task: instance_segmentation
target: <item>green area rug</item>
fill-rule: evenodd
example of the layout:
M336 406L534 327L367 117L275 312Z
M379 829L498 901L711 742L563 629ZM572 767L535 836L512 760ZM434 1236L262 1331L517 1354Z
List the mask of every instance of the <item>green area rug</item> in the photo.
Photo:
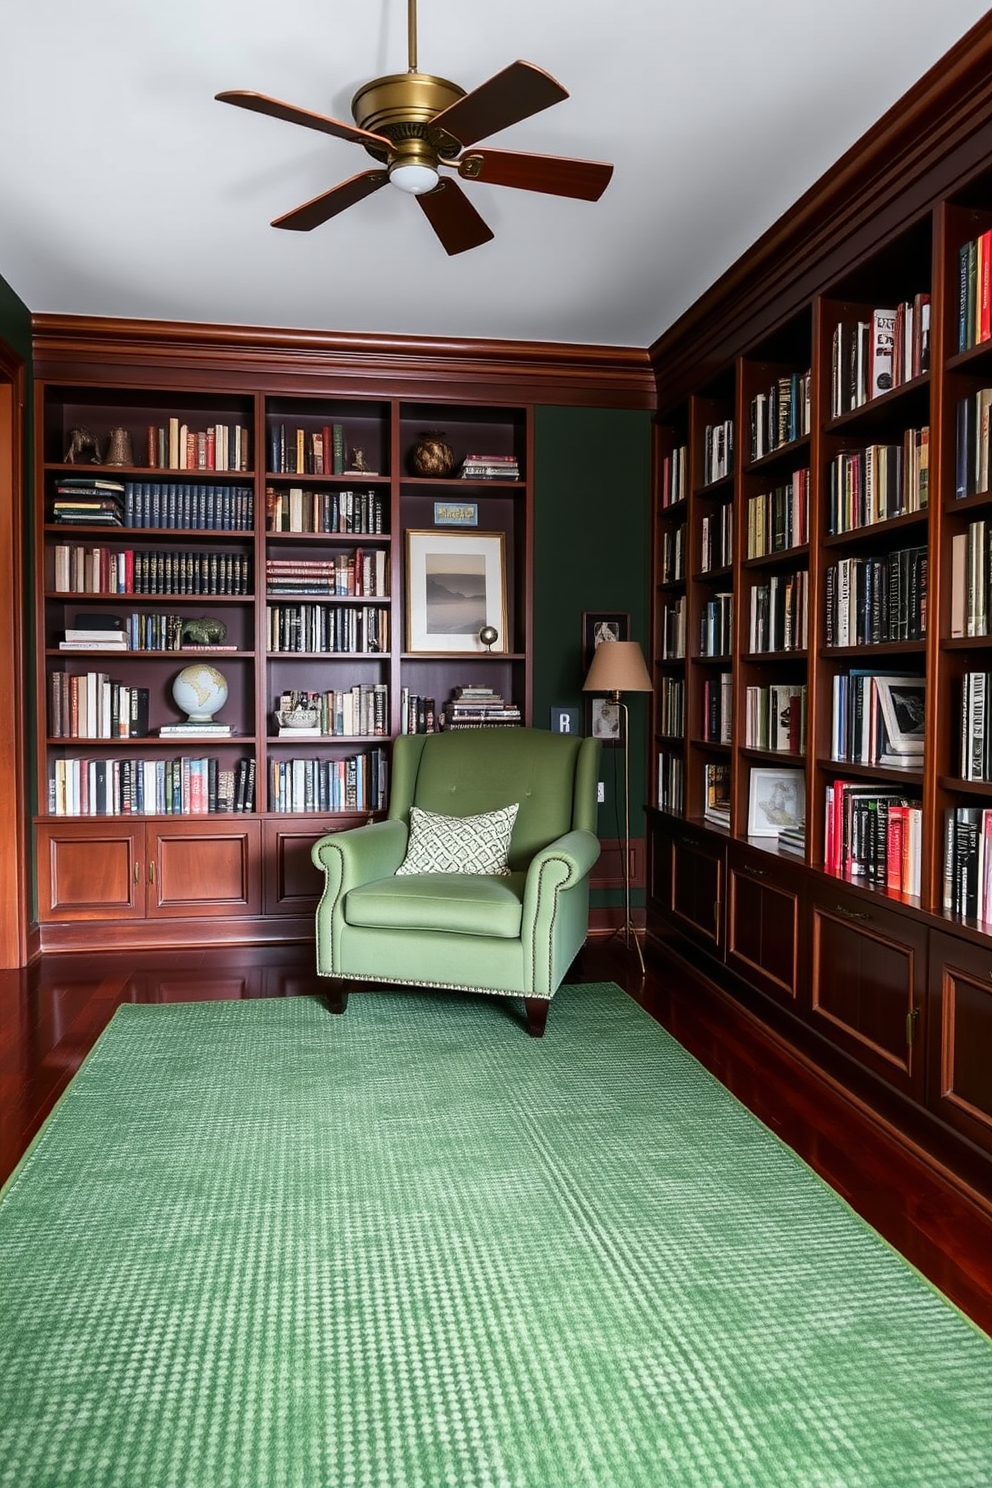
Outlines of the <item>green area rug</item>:
M992 1482L992 1345L623 993L609 984L562 988L543 1041L531 1041L494 1000L391 991L353 997L344 1018L310 998L120 1008L5 1189L0 1204L0 1483L18 1488L803 1488L984 1488Z

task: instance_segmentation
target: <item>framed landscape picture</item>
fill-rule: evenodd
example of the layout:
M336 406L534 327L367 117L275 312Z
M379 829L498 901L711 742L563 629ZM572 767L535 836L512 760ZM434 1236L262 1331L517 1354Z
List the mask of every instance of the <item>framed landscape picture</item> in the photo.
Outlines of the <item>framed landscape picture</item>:
M406 573L406 649L412 653L463 653L502 652L507 650L507 626L504 534L455 531L407 530ZM490 625L498 634L490 649L480 638L480 631Z

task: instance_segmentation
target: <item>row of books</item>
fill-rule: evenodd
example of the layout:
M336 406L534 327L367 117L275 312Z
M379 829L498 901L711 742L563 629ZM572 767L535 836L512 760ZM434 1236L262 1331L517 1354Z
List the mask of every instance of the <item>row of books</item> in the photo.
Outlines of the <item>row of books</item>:
M809 538L808 517L810 471L807 467L794 471L789 481L748 499L747 512L747 558L755 558L782 551L807 543Z
M400 732L406 734L423 734L435 732L438 726L438 718L435 698L417 693L405 685L401 690L400 709Z
M250 430L245 426L218 422L196 430L178 416L172 416L165 425L148 425L146 431L147 464L152 468L180 470L248 471L252 463Z
M701 545L700 550L700 571L707 572L731 566L733 554L733 508L731 502L725 502L714 512L703 515L700 524Z
M661 504L663 508L676 504L684 500L687 494L688 468L688 447L682 444L663 457L661 475Z
M48 814L60 816L192 815L254 811L256 765L253 758L241 758L233 766L224 764L216 757L182 756L171 760L127 758L123 759L62 758L54 759L49 777Z
M659 634L659 650L661 658L665 660L675 660L684 659L686 652L686 637L687 605L685 595L663 606L660 617Z
M922 767L925 741L926 680L921 674L881 674L868 670L856 669L846 673L836 674L833 679L831 757L835 760L910 769Z
M349 552L339 552L330 557L314 560L267 558L265 562L266 589L273 596L295 594L319 595L335 597L386 597L388 593L388 555L383 548L367 549L358 548Z
M708 742L727 744L732 743L733 717L733 685L732 674L728 671L704 678L702 702L702 737Z
M711 597L704 605L700 617L700 656L718 657L730 654L733 648L733 594L722 592Z
M385 683L357 683L348 688L319 691L293 690L283 692L279 697L276 712L277 719L296 712L315 713L317 721L314 725L301 726L278 722L279 738L386 736L389 732L389 705L388 688Z
M924 509L928 506L929 486L929 426L918 429L906 429L901 445L870 445L863 449L843 451L833 458L829 467L827 524L829 533L842 533Z
M387 763L384 751L378 748L367 752L336 759L296 758L270 761L268 776L269 811L277 813L358 812L382 811L385 807L387 798Z
M707 485L727 477L733 473L734 439L734 427L732 418L704 427L703 468L702 474L703 484Z
M666 583L681 582L686 576L687 525L684 521L674 526L665 528L662 534L661 571L661 582Z
M806 746L806 683L791 683L747 686L745 692L745 743L747 747L779 752L804 753Z
M831 341L831 416L836 417L861 407L872 399L927 372L930 364L930 294L921 292L892 308L875 308L867 320L844 320L835 327Z
M908 895L919 896L921 883L922 803L895 787L838 779L825 788L825 870L836 875Z
M54 593L85 594L214 595L245 596L252 592L252 560L248 554L223 551L176 551L114 550L100 546L57 544L54 549Z
M271 473L327 476L344 474L346 470L346 450L344 426L340 423L323 424L314 428L289 427L283 422L271 422L268 428L268 468ZM355 473L373 474L378 473L369 469Z
M731 824L731 770L728 763L706 763L704 770L704 790L703 813L705 819L729 829Z
M685 717L685 680L681 677L662 676L657 685L656 692L659 732L672 738L680 738L684 735Z
M827 567L824 577L826 644L833 646L860 646L895 641L923 639L927 628L927 548L921 545L879 556L843 558Z
M992 388L982 388L957 402L955 413L955 495L958 499L990 491L990 431L992 427Z
M266 489L266 527L268 531L310 533L381 534L387 530L387 504L382 494L374 490L307 489L302 487L278 488L270 485Z
M491 687L482 685L469 684L457 686L442 708L440 717L441 727L446 730L471 727L518 726L522 720L519 706L508 701Z
M945 810L942 905L945 912L988 923L992 917L992 809L979 806L961 806Z
M992 337L992 296L990 292L990 278L992 274L992 231L987 231L961 245L958 252L958 305L957 350L961 353Z
M235 484L214 485L188 482L150 482L124 481L124 526L131 528L206 531L252 531L254 527L254 492L252 486Z
M52 671L49 680L49 737L54 738L117 738L146 737L149 731L149 688L126 685L101 672L71 673Z
M329 603L302 603L298 604L271 604L266 606L266 649L272 653L348 653L378 654L389 651L389 609L382 606L351 606Z
M794 573L772 574L767 581L752 585L750 592L748 650L753 654L806 649L808 644L808 571L800 570Z
M681 816L684 810L685 792L685 778L684 761L680 754L660 750L658 758L658 773L657 802L659 810Z
M518 480L520 475L519 463L516 455L499 455L483 453L473 453L465 456L460 468L460 478L468 480Z
M951 546L952 582L951 586L950 631L952 638L988 635L992 616L992 523L983 518L970 522L964 532L952 534Z
M777 378L767 392L761 392L752 399L750 404L751 456L752 461L758 460L783 445L794 441L809 434L811 425L811 369L803 373L794 373Z
M960 740L960 771L962 779L972 781L992 781L992 674L984 672L968 672L962 678L961 689Z

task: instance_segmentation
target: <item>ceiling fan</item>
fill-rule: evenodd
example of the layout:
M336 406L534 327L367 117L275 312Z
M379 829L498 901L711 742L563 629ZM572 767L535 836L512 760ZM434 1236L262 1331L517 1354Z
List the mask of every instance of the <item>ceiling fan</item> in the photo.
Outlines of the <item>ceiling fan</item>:
M274 227L307 232L388 184L415 196L446 252L451 256L489 241L494 234L452 176L440 174L443 167L466 179L590 201L598 200L612 177L613 166L607 163L475 147L476 142L568 98L568 92L547 72L527 62L517 60L468 93L452 82L417 70L416 0L408 0L408 72L375 79L359 88L352 101L353 125L247 90L230 90L215 95L222 101L361 144L378 163L272 221Z

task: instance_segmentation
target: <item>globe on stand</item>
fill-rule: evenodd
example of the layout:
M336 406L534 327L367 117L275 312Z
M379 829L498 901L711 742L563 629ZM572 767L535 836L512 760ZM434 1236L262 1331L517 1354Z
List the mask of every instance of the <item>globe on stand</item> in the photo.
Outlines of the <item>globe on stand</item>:
M499 633L496 627L489 625L482 627L479 633L479 639L487 648L490 652L493 646L499 637Z
M184 668L174 680L172 692L177 706L186 713L188 723L210 723L228 698L228 686L224 677L216 668L199 662Z

